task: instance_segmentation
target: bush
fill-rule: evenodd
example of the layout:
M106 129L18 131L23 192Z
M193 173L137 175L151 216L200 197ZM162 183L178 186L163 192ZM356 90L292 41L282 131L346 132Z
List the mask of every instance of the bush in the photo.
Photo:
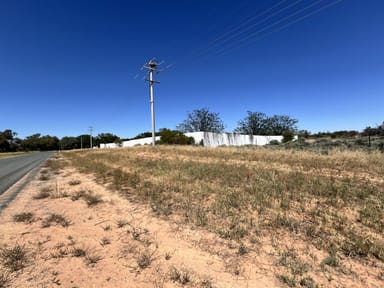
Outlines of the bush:
M161 139L157 142L160 144L171 144L186 145L190 145L194 144L194 138L192 137L188 137L181 132L176 130L162 129L160 133Z
M294 138L294 132L289 130L287 130L282 133L283 138L282 142L285 143L292 141Z
M281 143L277 140L271 140L269 143L269 145L278 145Z

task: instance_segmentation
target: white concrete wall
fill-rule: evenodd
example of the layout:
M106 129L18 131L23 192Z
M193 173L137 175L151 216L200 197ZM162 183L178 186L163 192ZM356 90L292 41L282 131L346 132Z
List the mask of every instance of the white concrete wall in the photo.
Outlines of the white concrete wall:
M199 145L202 140L205 147L231 146L235 146L254 145L260 146L268 144L273 140L282 141L283 136L269 136L249 135L245 135L233 133L223 133L201 132L192 132L190 133L185 133L185 135L189 137L193 137L196 145ZM123 141L121 148L122 147L131 147L139 145L148 145L152 144L152 137L146 137L148 138L134 139L136 140ZM116 143L110 143L108 144L101 144L99 148L114 148L119 147ZM156 136L156 141L160 140L160 136ZM295 140L297 140L297 136L295 136Z
M122 142L122 147L131 147L139 145L148 145L152 144L152 137L149 137L145 138L137 139L125 141ZM160 140L160 136L156 136L155 139L156 141Z
M101 143L100 146L100 148L117 148L122 146L118 146L120 145L116 143L105 143L107 144Z
M195 144L200 144L202 139L205 147L231 146L255 145L259 146L269 144L270 141L275 140L281 142L284 136L267 136L249 135L245 135L233 133L223 133L201 132L194 132L190 133L185 133L186 136L195 138Z

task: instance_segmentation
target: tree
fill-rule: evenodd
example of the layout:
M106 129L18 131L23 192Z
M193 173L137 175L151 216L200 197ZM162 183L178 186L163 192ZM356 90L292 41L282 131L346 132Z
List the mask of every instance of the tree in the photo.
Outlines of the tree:
M95 145L100 145L102 142L103 144L110 143L114 143L121 138L111 133L101 133L97 135L95 139Z
M264 113L247 111L247 116L243 119L238 122L238 127L233 131L236 133L251 135L264 135L266 130L265 126L267 117Z
M60 145L61 149L66 150L77 149L81 148L81 144L79 141L78 137L74 137L66 136L60 140Z
M247 111L247 116L243 119L238 122L238 127L233 131L236 133L255 135L282 135L286 131L291 131L293 132L297 130L296 125L298 121L286 115L275 115L271 117L267 117L264 113Z
M7 129L3 131L0 131L0 152L13 152L17 150L18 149L18 145L19 139L14 137L18 134L15 131L14 133L11 129Z
M296 125L298 121L286 115L275 115L266 119L266 134L269 135L281 135L286 131L296 131L297 129Z
M188 113L187 118L183 123L177 125L176 129L185 132L211 132L222 133L224 130L224 126L223 122L220 118L218 113L210 112L206 107L201 109L195 109L192 113Z
M43 151L58 150L59 146L59 140L56 136L52 136L48 135L42 136L38 133L37 133L30 136L27 136L21 143L21 147L23 150L30 151Z

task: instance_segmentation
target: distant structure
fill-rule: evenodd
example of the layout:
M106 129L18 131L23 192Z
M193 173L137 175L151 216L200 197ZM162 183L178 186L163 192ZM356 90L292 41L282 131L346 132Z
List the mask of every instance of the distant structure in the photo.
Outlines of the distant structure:
M224 133L202 132L191 132L184 134L189 137L193 137L196 145L201 145L207 147L232 146L243 146L248 145L261 146L269 144L273 140L280 142L283 140L283 136L269 136L251 135L247 135L232 133ZM152 137L123 141L120 146L114 143L105 144L101 144L99 148L108 148L127 147L131 147L141 145L150 145L153 141ZM160 140L160 136L156 136L155 141ZM297 136L295 136L294 140L297 140Z

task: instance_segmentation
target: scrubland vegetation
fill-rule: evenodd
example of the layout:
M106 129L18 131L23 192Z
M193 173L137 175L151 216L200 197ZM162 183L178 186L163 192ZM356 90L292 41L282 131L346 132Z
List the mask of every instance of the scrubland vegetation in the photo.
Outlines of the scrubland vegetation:
M325 282L332 286L332 281L340 275L344 277L354 277L359 274L359 264L374 267L383 267L384 257L384 155L378 151L369 152L357 151L335 151L319 152L258 148L215 148L163 146L159 147L137 147L126 149L79 151L63 153L81 172L95 174L97 181L108 186L112 190L133 201L149 205L155 215L181 224L216 233L220 237L237 243L239 257L264 250L266 241L272 245L279 272L276 276L281 282L290 287L323 287ZM373 278L382 282L384 275L374 272Z

